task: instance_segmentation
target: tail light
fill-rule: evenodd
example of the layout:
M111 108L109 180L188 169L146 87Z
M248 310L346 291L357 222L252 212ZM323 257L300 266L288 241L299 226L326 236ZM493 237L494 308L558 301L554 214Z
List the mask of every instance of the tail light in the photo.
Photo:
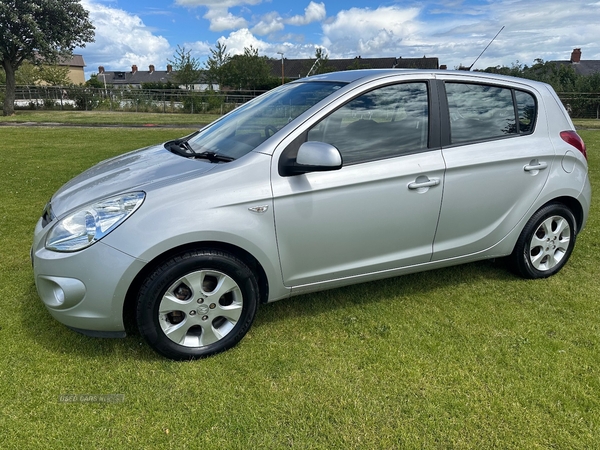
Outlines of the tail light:
M560 132L560 137L567 143L574 147L581 152L587 161L587 153L585 144L579 135L573 130L568 131L564 131Z

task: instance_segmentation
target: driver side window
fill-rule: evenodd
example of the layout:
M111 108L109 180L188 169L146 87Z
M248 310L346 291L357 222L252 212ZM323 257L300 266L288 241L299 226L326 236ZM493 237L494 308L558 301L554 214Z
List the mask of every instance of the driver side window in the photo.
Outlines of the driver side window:
M426 82L416 82L386 86L366 93L352 100L321 121L308 131L308 140L325 142L334 145L341 153L345 165L394 157L427 149L428 142L428 91Z

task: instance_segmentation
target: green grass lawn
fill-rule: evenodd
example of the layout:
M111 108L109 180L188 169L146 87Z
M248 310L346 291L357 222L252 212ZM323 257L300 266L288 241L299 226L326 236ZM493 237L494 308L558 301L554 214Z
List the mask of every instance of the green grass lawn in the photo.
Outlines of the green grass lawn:
M58 448L105 449L196 448L300 448L475 448L528 449L532 448L583 449L600 448L600 244L599 202L595 196L590 218L565 269L548 280L522 280L507 272L502 263L482 262L314 294L261 306L251 331L235 349L205 360L178 364L155 355L136 334L120 340L93 339L74 333L51 318L36 295L29 256L32 231L45 203L59 186L92 164L125 151L187 134L189 129L0 127L0 449ZM587 144L593 187L600 186L600 130L580 131ZM118 396L97 398L114 402L67 402L65 395Z
M573 121L577 129L586 130L593 129L595 130L600 129L600 120L596 119L573 119Z

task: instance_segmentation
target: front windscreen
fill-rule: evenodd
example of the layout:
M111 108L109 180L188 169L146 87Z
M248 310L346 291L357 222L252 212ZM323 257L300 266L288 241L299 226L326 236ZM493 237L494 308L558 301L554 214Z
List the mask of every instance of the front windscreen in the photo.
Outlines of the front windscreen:
M244 105L191 138L188 142L192 150L196 153L208 152L236 159L250 152L298 116L332 93L342 87L345 83L321 82L298 82L284 85L266 93Z

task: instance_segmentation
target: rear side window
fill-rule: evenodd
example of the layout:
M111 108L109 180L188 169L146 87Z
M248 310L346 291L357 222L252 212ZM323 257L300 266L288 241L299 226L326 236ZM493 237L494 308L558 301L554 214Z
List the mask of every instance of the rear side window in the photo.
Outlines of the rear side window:
M352 100L344 105L314 126L308 133L308 140L330 143L340 150L345 165L388 158L421 151L428 147L428 121L429 101L427 84L423 82L414 82L387 86L372 90Z
M536 105L534 97L528 93L508 88L479 84L457 83L445 83L448 103L452 144L493 139L514 135L525 134L532 132L536 113Z
M531 94L521 91L515 91L515 95L518 111L518 120L520 133L532 133L536 115L536 103L534 98Z

